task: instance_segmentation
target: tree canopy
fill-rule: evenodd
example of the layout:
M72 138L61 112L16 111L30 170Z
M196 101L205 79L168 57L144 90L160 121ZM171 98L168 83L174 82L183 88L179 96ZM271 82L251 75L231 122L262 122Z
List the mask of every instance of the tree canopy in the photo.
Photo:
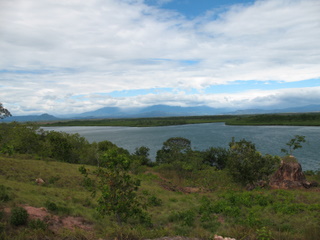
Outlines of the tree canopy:
M267 180L270 175L277 169L280 162L280 158L276 156L267 155L263 156L260 152L256 151L255 145L251 142L244 139L237 142L233 140L229 143L230 149L229 148L230 154L227 163L227 167L230 173L234 180L243 184L250 184L260 180Z
M172 137L165 141L161 150L157 151L156 162L161 164L164 163L171 163L175 161L179 161L183 159L185 154L186 153L191 150L191 143L188 139L180 137Z
M0 119L4 119L4 118L12 116L10 112L9 113L9 109L8 111L7 109L3 107L2 103L0 103Z

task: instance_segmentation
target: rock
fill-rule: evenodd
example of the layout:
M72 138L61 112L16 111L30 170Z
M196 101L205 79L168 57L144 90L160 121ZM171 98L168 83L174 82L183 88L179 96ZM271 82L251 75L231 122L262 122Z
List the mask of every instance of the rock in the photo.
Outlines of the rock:
M221 236L215 235L214 238L214 240L237 240L234 238L225 237L225 238Z
M289 156L286 160L282 162L279 168L275 174L270 178L270 184L269 182L270 187L278 189L286 189L305 188L309 188L316 185L316 183L311 183L307 181L302 169L301 165L299 164L293 156Z
M35 181L38 185L42 185L46 183L45 182L43 179L39 178L38 177Z
M303 183L303 186L306 188L317 187L320 185L318 183L314 181L310 182L307 182L307 181Z

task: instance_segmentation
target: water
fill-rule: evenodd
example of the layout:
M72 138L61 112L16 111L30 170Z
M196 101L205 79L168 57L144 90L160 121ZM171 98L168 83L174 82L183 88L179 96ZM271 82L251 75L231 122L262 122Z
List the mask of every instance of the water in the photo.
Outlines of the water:
M228 144L234 136L236 141L244 138L248 141L255 143L257 150L265 154L269 154L283 156L281 149L286 147L286 143L296 135L302 135L306 137L307 142L302 144L303 147L294 151L294 155L298 159L302 166L303 170L316 170L320 169L320 159L318 158L320 147L319 137L320 135L320 127L288 126L229 126L222 123L211 123L207 124L198 124L160 127L147 127L143 128L139 127L43 127L44 130L48 130L61 131L69 133L77 133L86 138L89 142L109 140L119 146L128 150L132 153L137 147L144 146L150 148L150 155L151 159L155 158L157 150L161 149L162 143L171 137L183 137L191 140L193 150L204 150L210 147L221 147L228 148Z

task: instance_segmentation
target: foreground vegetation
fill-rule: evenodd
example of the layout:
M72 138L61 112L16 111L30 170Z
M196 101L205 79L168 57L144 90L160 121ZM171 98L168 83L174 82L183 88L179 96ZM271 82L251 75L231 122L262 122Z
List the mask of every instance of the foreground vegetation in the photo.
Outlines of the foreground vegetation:
M243 139L237 141L231 139L229 149L212 147L204 151L194 151L188 139L178 137L169 139L160 146L155 164L148 157L148 148L141 146L132 154L108 141L90 144L83 138L76 134L70 134L40 131L36 125L0 124L0 239L133 239L149 239L166 236L185 236L206 239L213 239L214 234L233 237L237 239L286 239L291 240L320 239L320 201L319 188L294 190L273 190L266 187L259 187L250 192L245 189L249 184L253 184L258 180L267 180L279 164L279 157L259 154L256 150L254 144ZM74 231L64 226L54 228L50 217L38 220L27 217L21 206L45 207L52 216L57 216L61 222L69 217L80 218L85 226L79 226ZM283 144L291 152L300 147L304 139L297 135L294 140ZM320 172L307 171L309 180L320 181ZM36 183L35 179L42 179L45 183Z

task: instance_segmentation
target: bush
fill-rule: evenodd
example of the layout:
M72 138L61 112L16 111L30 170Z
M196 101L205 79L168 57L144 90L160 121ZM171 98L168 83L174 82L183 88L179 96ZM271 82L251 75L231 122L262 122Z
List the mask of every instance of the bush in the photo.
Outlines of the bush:
M224 169L226 166L229 155L229 151L227 149L220 147L214 148L216 147L212 147L208 149L204 152L204 154L203 163L207 164L211 166L215 166L218 169Z
M257 238L259 240L269 240L273 239L272 235L270 230L265 227L263 227L261 228L256 230Z
M32 219L34 220L30 220L30 222L28 224L29 227L33 229L37 229L46 230L48 226L47 225L45 222L39 219Z
M162 200L158 198L154 195L152 195L148 197L148 205L151 206L155 206L153 207L158 206L162 206Z
M186 226L191 227L194 225L195 218L195 214L192 210L189 210L185 211L173 212L169 217L169 221L172 222L180 222L182 226Z
M236 182L239 182L244 185L253 183L260 180L268 180L268 178L277 168L280 162L280 158L276 156L267 155L263 156L260 152L256 151L255 145L252 143L243 139L238 142L234 142L234 138L230 145L230 153L229 158L227 164L228 169L231 175Z
M0 185L0 202L5 202L10 200L10 198L7 192L7 188L3 185Z
M11 209L10 224L15 225L13 226L25 225L27 222L29 214L28 213L23 207L15 207Z
M131 158L125 154L120 154L117 150L113 149L104 153L101 159L100 166L92 173L96 176L96 180L92 180L89 176L89 171L83 165L78 169L84 176L84 180L87 184L87 189L92 192L92 197L96 197L97 191L101 194L97 200L98 204L97 210L102 216L107 215L113 215L119 225L126 222L131 219L139 219L141 224L151 224L150 219L144 209L147 206L143 206L141 200L137 194L140 184L140 180L132 177L129 172L130 166L132 162Z
M186 153L188 153L191 149L191 141L188 139L180 137L172 137L165 141L161 149L157 151L156 159L156 163L159 164L172 163L178 161L183 161L185 158Z
M58 211L58 206L54 203L50 201L46 201L45 206L49 211L56 212Z

